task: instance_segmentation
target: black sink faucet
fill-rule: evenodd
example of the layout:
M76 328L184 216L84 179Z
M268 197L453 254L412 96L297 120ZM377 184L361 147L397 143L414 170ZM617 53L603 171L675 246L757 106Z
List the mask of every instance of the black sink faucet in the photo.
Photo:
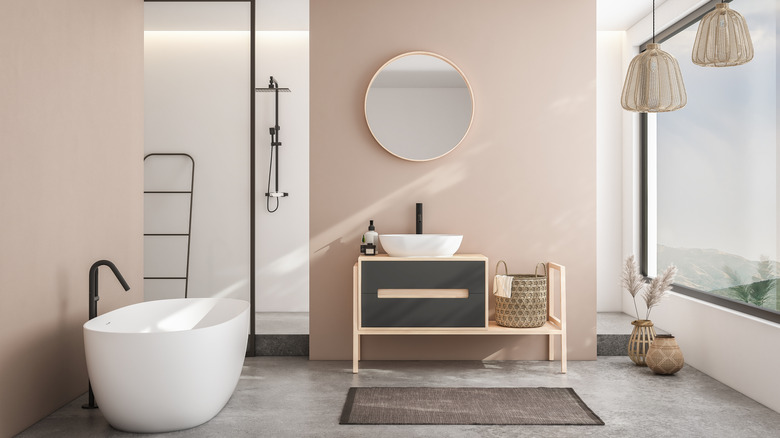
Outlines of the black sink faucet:
M97 316L97 301L99 300L98 289L98 268L105 265L109 267L125 290L126 292L131 289L115 265L111 261L105 260L99 260L92 265L89 271L89 319L91 320ZM89 383L88 390L88 403L81 407L85 409L94 409L98 407L95 402L94 394L91 387L91 383Z
M423 234L423 204L421 203L416 203L416 234Z

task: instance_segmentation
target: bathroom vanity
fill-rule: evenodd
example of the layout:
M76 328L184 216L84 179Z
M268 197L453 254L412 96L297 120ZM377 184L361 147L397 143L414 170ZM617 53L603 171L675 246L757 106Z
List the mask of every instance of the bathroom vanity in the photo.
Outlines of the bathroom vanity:
M375 256L360 256L353 268L353 373L357 373L360 353L361 336L368 335L549 335L549 360L555 360L554 336L559 335L561 339L561 372L566 373L565 267L554 263L548 263L548 319L543 326L536 328L511 328L499 326L493 321L488 321L488 259L482 254L456 254L450 257L392 257L384 254ZM560 310L558 317L554 315L556 291L559 295ZM558 277L557 289L554 281Z

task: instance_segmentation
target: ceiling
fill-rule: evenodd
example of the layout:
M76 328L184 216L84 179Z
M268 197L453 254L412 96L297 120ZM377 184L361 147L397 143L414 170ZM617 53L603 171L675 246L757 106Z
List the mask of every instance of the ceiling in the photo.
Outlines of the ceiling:
M597 31L624 31L630 28L644 17L651 13L653 3L652 0L597 0ZM665 0L655 0L655 4L656 8L667 1Z
M144 2L144 31L248 31L250 27L250 4L246 2L225 1L221 2L206 1L202 2L192 1L185 2L161 1L159 2ZM309 0L264 0L258 3L256 29L260 31L308 31Z
M145 30L245 30L249 27L245 10L249 5L240 3L233 4L229 2L220 4L206 3L187 3L187 7L183 8L175 3L164 2L144 3L147 13L145 17ZM625 31L651 13L653 0L597 0L597 31ZM290 24L285 21L290 15L308 17L308 0L278 0L261 2L261 9L258 14L261 19L257 29L270 30L308 30L308 19L303 23ZM656 9L668 0L655 0ZM685 3L693 2L689 0Z

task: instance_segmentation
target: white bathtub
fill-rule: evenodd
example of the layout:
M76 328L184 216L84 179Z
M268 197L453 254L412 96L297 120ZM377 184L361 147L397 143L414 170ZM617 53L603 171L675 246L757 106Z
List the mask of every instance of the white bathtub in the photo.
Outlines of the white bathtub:
M224 407L234 391L239 379L246 351L249 322L249 303L241 300L214 298L197 299L176 299L145 302L121 308L97 317L84 324L85 349L88 371L96 402L107 421L115 428L131 432L163 432L191 428L210 420Z

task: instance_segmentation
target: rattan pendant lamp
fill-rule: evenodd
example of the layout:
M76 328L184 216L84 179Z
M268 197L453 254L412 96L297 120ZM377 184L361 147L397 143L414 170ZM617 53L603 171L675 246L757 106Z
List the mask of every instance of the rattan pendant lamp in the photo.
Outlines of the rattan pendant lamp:
M741 65L753 59L754 53L752 42L748 29L746 21L742 15L731 9L727 3L723 2L716 5L716 9L708 13L702 18L698 28L692 52L692 62L701 66L721 67Z
M677 60L670 54L661 50L660 45L655 43L655 1L653 0L653 34L652 43L648 43L646 50L637 55L630 63L625 80L621 97L621 104L624 109L637 112L665 112L677 110L684 107L688 101L681 73Z

